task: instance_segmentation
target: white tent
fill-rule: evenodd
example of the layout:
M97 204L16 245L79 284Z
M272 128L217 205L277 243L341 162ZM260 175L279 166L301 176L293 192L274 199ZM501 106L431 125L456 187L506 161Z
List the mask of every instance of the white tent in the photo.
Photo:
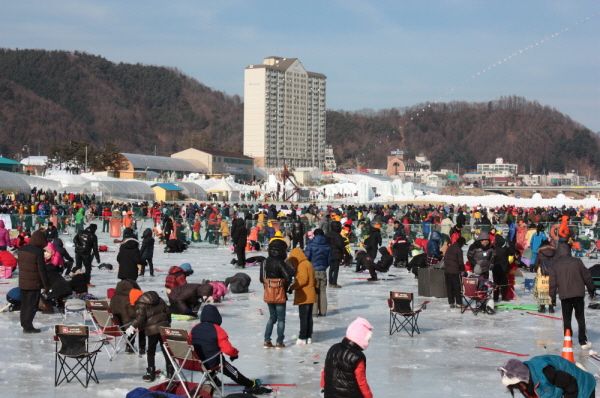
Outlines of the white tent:
M205 191L209 194L216 195L217 200L238 201L240 197L240 191L234 187L226 180L223 179L218 182L210 187Z

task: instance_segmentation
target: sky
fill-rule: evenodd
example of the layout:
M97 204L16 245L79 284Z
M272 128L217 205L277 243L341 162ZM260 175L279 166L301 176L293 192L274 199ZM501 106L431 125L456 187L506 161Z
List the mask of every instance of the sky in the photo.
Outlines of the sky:
M500 0L363 1L351 0L255 1L251 0L95 1L78 0L0 1L0 47L76 50L103 56L111 61L172 66L215 89L243 96L243 70L247 65L261 63L264 57L274 55L299 58L306 69L327 75L327 106L331 109L357 110L412 106L418 103L455 100L486 101L509 95L518 95L556 108L587 127L600 132L600 1Z

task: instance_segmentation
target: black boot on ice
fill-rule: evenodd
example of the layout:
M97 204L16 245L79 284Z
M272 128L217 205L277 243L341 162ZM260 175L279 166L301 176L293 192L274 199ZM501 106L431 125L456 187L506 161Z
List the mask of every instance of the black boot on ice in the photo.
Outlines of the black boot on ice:
M146 370L146 374L142 377L144 381L149 382L153 382L156 378L156 371L155 367L148 367Z

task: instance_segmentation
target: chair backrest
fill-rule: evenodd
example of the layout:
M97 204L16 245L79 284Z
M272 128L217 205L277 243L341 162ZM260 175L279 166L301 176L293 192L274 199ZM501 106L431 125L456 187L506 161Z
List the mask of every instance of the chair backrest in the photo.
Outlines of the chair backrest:
M464 296L469 298L478 297L478 293L479 279L470 277L472 278L467 277L462 279L463 293Z
M55 338L59 340L61 344L61 348L58 352L63 355L74 356L84 354L88 352L88 345L89 329L87 326L79 325L55 325Z
M115 336L120 336L123 332L120 330L119 325L114 319L112 314L109 309L109 303L105 300L86 300L86 306L91 316L94 321L104 334Z
M169 354L183 369L195 371L202 371L203 369L202 363L195 351L193 346L188 341L189 336L187 331L183 329L177 329L165 327L161 327L160 330L161 338Z
M413 293L402 292L398 292L390 291L390 298L391 302L390 309L395 312L400 313L408 313L413 312L414 306L414 297Z

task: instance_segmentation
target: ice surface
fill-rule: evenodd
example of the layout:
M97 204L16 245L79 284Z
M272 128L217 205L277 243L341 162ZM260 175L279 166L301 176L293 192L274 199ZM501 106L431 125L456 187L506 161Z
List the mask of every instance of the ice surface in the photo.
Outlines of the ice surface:
M240 349L240 358L233 364L249 377L258 377L268 383L298 384L296 388L282 387L272 395L284 397L318 397L320 373L328 348L343 337L347 326L356 316L366 317L375 327L371 346L366 350L368 379L376 397L508 397L500 382L496 368L514 356L478 350L474 346L484 346L532 355L551 353L560 355L562 344L562 325L560 321L529 315L522 311L504 311L492 316L483 314L476 316L449 309L445 299L433 299L420 319L421 334L411 338L403 334L388 335L389 317L386 301L390 290L417 292L416 280L403 269L393 269L394 280L366 283L367 274L356 274L346 267L341 270L339 281L343 289L328 289L329 311L327 318L315 318L313 344L306 346L294 346L299 327L297 308L288 301L285 349L280 351L262 349L267 310L262 300L262 288L258 283L258 267L249 267L246 271L252 278L250 294L230 295L218 306L223 316L223 326L227 331L233 344ZM92 384L86 392L77 382L55 388L53 384L54 358L53 325L62 322L62 315L36 315L35 324L44 330L40 335L22 335L17 313L1 313L0 318L0 334L3 338L0 372L0 397L122 397L130 390L138 386L148 386L140 379L146 367L146 359L122 354L110 363L105 354L100 354L96 367L100 384ZM164 279L169 266L186 262L192 263L195 271L189 280L222 279L237 272L229 263L232 257L229 250L222 246L218 248L201 243L182 254L164 254L158 246L155 251L156 277L143 277L138 281L144 290L156 290L164 297ZM118 273L93 269L93 293L104 298L107 288L116 285ZM598 324L600 312L585 310L591 342L598 343ZM109 245L111 252L101 254L102 261L115 264L117 246L101 233L100 242ZM534 303L532 295L523 291L523 278L517 278L519 303ZM597 372L576 345L575 358L591 370ZM0 298L17 282L13 280L8 284L0 284ZM174 322L173 327L191 328L195 322ZM160 353L157 357L157 365L164 369L164 361ZM82 318L70 314L71 324ZM426 300L420 296L416 302Z

